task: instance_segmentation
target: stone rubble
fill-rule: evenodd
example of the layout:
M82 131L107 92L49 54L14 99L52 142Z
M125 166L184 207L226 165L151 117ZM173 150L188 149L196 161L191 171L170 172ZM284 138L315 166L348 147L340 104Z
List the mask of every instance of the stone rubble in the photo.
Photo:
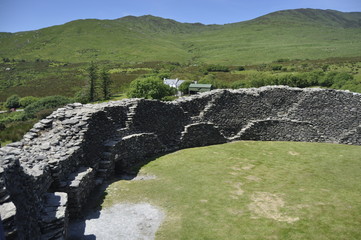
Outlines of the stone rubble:
M7 239L66 239L68 217L77 218L95 187L111 177L115 171L119 173L130 173L156 155L184 148L223 143L237 140L294 141L321 142L361 145L361 95L346 91L292 88L283 86L273 86L254 89L218 90L184 98L171 102L162 102L153 100L133 99L96 104L86 104L74 103L58 109L49 116L35 124L22 140L0 149L0 212Z

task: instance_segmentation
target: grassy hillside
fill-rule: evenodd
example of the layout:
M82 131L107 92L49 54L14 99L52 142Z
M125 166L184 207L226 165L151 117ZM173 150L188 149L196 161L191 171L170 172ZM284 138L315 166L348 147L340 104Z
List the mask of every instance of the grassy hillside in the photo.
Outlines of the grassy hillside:
M224 25L211 25L180 23L173 20L150 16L134 17L130 16L114 20L99 20L93 19L79 20L60 25L34 31L14 33L0 33L0 57L30 60L41 59L49 59L58 61L79 62L108 60L122 62L170 61L198 63L247 64L270 62L280 58L301 59L317 59L331 57L348 57L360 55L361 49L361 13L345 13L329 10L299 9L272 13L250 21Z
M116 20L79 20L59 26L56 26L36 31L16 33L1 39L1 56L19 59L49 59L62 61L79 62L94 60L110 60L122 62L140 60L140 56L145 61L150 60L150 56L154 56L159 60L169 60L173 58L184 60L186 55L172 39L170 35L166 38L152 35L137 30L133 30L128 25ZM170 48L172 51L164 55Z
M326 240L351 239L361 239L360 225L361 221L361 184L354 184L361 181L360 173L361 167L361 146L286 142L252 142L244 141L227 144L183 150L156 159L142 168L139 175L148 180L128 181L123 180L112 183L107 189L102 207L106 208L118 203L142 203L147 202L163 209L166 214L165 220L157 234L156 239L267 239L289 240L304 239Z
M358 56L361 49L361 13L343 13L330 10L299 9L297 10L289 10L272 13L250 21L226 25L217 31L203 33L192 39L199 48L200 55L200 59L205 62L232 64L265 63L284 58L293 59L322 59L331 57L350 56Z
M255 19L250 22L265 24L278 24L282 25L285 21L289 24L302 26L307 25L315 25L332 27L339 28L361 28L361 13L357 12L345 13L333 10L302 9L296 9L292 10L286 10L274 12L261 17Z

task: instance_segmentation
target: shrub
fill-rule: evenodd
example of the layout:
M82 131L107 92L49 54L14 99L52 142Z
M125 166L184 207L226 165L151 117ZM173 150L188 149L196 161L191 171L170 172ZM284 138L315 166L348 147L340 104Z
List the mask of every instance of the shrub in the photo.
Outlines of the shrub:
M161 99L166 96L169 96L174 95L176 90L165 84L159 78L155 77L147 77L145 78L139 78L131 82L127 95L132 98L138 98L157 99Z
M24 108L33 103L39 100L39 98L31 96L25 96L27 97L20 98L19 102L22 107Z
M20 107L20 101L19 103L20 97L17 95L13 95L9 97L8 97L4 105L5 107L9 109L13 108L17 108Z
M245 67L244 66L240 66L236 69L239 71L244 71L245 69Z
M278 71L282 70L282 65L274 65L271 67L273 71Z
M72 100L72 99L62 96L49 96L40 99L37 101L27 106L24 110L25 114L27 118L31 118L35 117L36 113L46 109L54 109L58 107L63 106L73 101Z
M211 66L207 66L206 69L209 72L229 72L229 68L225 66L217 65L209 65Z
M289 59L284 59L280 58L282 59L278 59L274 62L281 63L288 62L291 60Z
M324 65L321 67L324 72L325 72L329 69L329 65L325 64L327 65Z
M186 81L184 81L179 87L179 91L180 91L184 94L188 94L189 89L189 85L193 82L188 80Z
M204 84L212 84L213 89L226 88L230 88L229 83L226 82L219 79L217 79L217 76L213 74L209 74L207 75L202 77L199 81L199 83Z
M35 114L35 117L38 119L43 119L50 115L54 110L53 108L49 109L45 109L41 110Z
M353 92L356 92L361 93L361 82L354 81L350 83L345 83L347 84L343 85L341 89L345 90L349 90Z
M308 86L307 81L308 80L298 74L292 75L294 74L288 74L283 76L283 79L280 80L284 82L285 83L281 85L287 85L293 87L298 87L303 88Z
M156 77L157 77L161 79L168 78L170 78L171 75L170 72L160 72L155 75L152 75Z
M12 113L1 114L0 123L6 124L9 123L19 121L24 121L26 119L25 116L24 112L10 112Z
M233 89L243 88L247 87L247 85L245 81L240 80L240 81L233 82L230 87Z
M319 84L324 87L329 87L333 85L335 76L337 75L337 72L328 72L321 80L320 78Z
M350 74L345 72L341 72L334 75L333 85L332 83L332 88L335 88L340 89L345 85L348 83L352 82L354 79L353 75Z
M213 74L210 74L206 75L199 80L199 83L204 84L211 84L215 85L216 80L216 76Z
M320 71L312 71L314 72L310 72L306 74L302 74L302 77L303 75L305 79L307 79L308 86L317 86L321 84L319 83L324 76L324 73Z
M262 73L254 73L256 74L251 74L248 76L249 80L249 87L261 87L267 85L268 80L267 82L266 80L267 78L266 74Z

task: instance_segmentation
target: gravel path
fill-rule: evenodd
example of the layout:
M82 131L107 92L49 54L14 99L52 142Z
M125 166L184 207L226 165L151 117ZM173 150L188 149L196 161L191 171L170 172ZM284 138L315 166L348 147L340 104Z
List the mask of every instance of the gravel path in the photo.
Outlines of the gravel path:
M68 239L75 240L75 239L90 240L152 240L155 238L155 234L162 222L165 216L164 212L158 208L146 203L142 203L140 204L118 204L109 208L103 209L99 212L93 212L88 215L85 221L79 221L71 223L69 228Z

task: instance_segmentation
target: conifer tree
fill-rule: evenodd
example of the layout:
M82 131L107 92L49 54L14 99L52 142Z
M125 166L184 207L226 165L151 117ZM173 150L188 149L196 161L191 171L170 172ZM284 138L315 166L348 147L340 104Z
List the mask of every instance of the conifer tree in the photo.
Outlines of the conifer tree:
M97 66L93 63L95 62L91 62L91 64L89 68L88 67L89 85L88 93L89 97L89 102L94 102L96 99L96 84L98 76L97 75Z
M110 77L109 72L104 69L103 68L100 74L101 82L101 87L103 98L104 100L108 100L110 97L110 86L112 82L111 81Z

